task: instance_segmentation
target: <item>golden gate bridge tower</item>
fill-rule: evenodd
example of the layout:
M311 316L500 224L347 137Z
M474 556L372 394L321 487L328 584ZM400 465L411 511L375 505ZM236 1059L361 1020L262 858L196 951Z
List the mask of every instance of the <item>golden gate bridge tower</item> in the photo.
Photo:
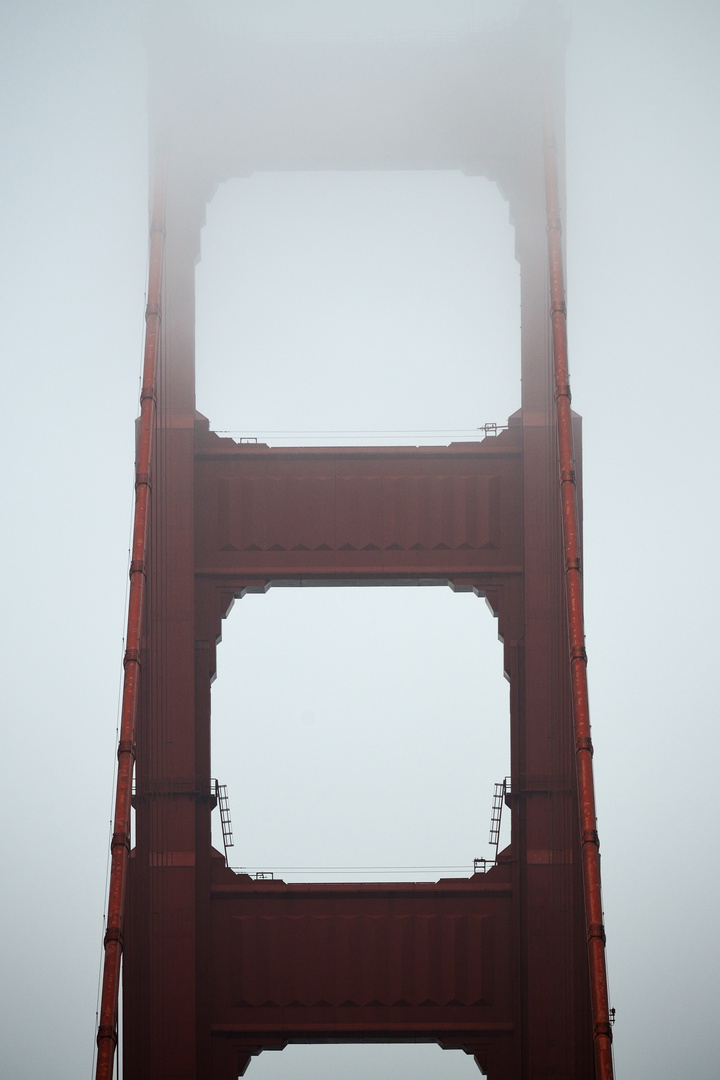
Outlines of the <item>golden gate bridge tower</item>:
M433 1042L467 1051L491 1080L610 1080L613 1073L587 691L582 595L579 419L570 408L562 247L564 22L557 6L539 3L526 7L517 22L448 42L271 42L258 49L233 38L198 34L151 39L152 193L147 325L136 457L136 501L118 775L97 1061L97 1080L112 1077L118 1038L118 996L122 976L125 1080L235 1080L259 1052L298 1042ZM195 407L194 280L206 205L219 182L260 170L454 169L496 181L509 204L521 274L521 391L518 409L498 437L440 447L271 447L219 437ZM485 597L497 616L510 688L511 778L505 797L511 816L511 843L485 872L432 883L286 883L233 872L211 844L211 813L219 794L210 774L210 692L222 622L235 598L282 583L389 585L431 581Z

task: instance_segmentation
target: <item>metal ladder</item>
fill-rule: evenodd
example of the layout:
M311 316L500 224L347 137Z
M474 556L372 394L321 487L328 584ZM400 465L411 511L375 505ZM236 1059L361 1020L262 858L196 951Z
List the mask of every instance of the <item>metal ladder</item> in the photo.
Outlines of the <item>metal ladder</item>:
M506 777L502 782L495 784L492 809L489 839L490 846L495 848L495 859L497 860L501 825L502 811L506 795L510 789L510 777Z
M228 865L228 849L234 845L228 797L227 789L227 785L221 784L217 784L217 796L219 809L226 863Z

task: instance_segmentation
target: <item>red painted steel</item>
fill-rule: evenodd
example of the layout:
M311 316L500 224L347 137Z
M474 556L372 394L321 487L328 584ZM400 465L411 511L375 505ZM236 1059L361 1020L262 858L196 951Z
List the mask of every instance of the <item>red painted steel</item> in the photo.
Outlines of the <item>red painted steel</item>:
M219 438L198 423L196 430L195 481L195 566L197 575L210 578L253 576L336 578L402 578L404 573L435 578L476 574L480 568L489 574L520 574L522 567L521 521L522 509L520 425L480 442L443 447L403 448L274 448Z
M280 881L259 881L229 872L217 861L212 890L213 953L224 956L213 984L213 1042L219 1075L221 1062L235 1059L222 1075L242 1073L251 1056L265 1049L279 1049L291 1042L396 1041L437 1041L443 1046L463 1049L485 1063L490 1055L495 1069L512 1045L514 1018L512 971L502 960L512 949L512 902L511 867L506 863L466 880L442 880L436 883L290 884Z
M137 730L136 844L128 860L125 803L118 807L113 859L127 868L123 997L125 1080L234 1080L254 1053L294 1041L430 1039L469 1050L492 1080L528 1080L536 1076L605 1080L596 1064L592 1009L582 864L593 861L594 836L578 823L578 776L583 786L591 746L573 739L573 680L585 661L566 654L569 628L575 633L575 608L566 609L565 577L579 579L579 567L565 562L562 527L568 477L558 486L558 434L580 425L563 393L556 414L551 329L561 316L555 288L550 312L540 96L517 92L509 120L499 118L492 93L472 95L479 115L468 125L422 123L426 85L415 125L392 121L378 142L372 125L334 143L330 70L327 94L298 106L287 154L264 124L247 125L264 103L281 108L272 86L255 85L260 68L232 63L244 75L233 91L244 95L239 113L216 144L199 153L202 108L186 110L170 133L173 154L166 210L167 234L163 297L163 345L157 383L154 484L146 554L133 563L135 597L147 563ZM475 444L436 448L266 448L219 439L195 410L194 276L205 204L216 180L265 168L386 167L391 161L410 167L463 169L497 179L508 198L521 274L521 407L502 436ZM466 881L423 885L297 886L234 875L210 845L210 691L223 619L237 597L278 584L422 584L431 580L486 596L497 616L510 692L512 840L502 867ZM477 67L483 84L513 94L515 74L537 60L530 23L462 47L463 74L441 49L443 95L431 107L462 110ZM358 101L377 89L371 53L356 56ZM111 921L105 981L117 979L122 921ZM103 1018L102 1053L112 1061L115 1007ZM123 778L132 773L132 727L121 742ZM590 919L590 953L598 952L601 915ZM139 653L129 653L127 681L137 687ZM412 150L402 140L409 127L424 140ZM209 117L232 95L209 96ZM578 512L569 523L579 546ZM316 104L324 120L304 114Z
M592 999L593 1026L598 1080L613 1080L612 1033L609 1012L600 872L600 859L595 804L584 623L581 554L568 359L565 296L556 149L551 111L548 105L545 115L545 166L555 388L557 416L559 470L561 490L569 650L571 670L583 870L586 925Z
M157 394L157 378L160 332L160 302L163 272L165 220L165 178L163 161L156 163L155 193L151 220L146 328L135 482L135 507L131 555L127 629L116 792L106 935L104 942L104 962L97 1044L96 1080L111 1080L117 1039L118 999L123 940L128 857L130 846L130 819L145 599L146 559L148 538L153 440Z

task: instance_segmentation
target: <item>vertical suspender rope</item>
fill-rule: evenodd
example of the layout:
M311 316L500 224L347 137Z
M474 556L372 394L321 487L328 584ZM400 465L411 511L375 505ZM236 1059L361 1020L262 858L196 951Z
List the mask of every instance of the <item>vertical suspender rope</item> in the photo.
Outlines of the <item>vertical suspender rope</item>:
M597 1080L613 1080L612 1035L609 1012L601 890L599 845L596 820L589 709L578 516L569 379L565 295L558 186L557 157L551 110L546 106L544 140L546 199L552 331L561 495L561 505L569 646L582 856L585 910L596 1070Z
M135 748L135 734L140 675L152 459L157 399L157 380L160 334L160 305L164 259L165 167L162 158L158 155L151 225L145 342L135 483L135 503L131 558L127 629L114 821L111 845L111 864L100 1013L97 1040L96 1080L111 1080L117 1043L118 1000L123 938L124 911L130 841L130 819Z

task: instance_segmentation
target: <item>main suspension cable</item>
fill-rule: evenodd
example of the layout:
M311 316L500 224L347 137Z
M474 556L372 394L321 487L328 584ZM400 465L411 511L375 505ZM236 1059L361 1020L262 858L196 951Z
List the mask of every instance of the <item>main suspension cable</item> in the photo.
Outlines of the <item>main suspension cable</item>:
M587 678L580 541L569 379L565 295L558 185L557 155L551 107L548 100L545 106L544 131L545 181L555 395L556 403L565 583L580 826L586 926L595 1055L598 1080L613 1080L612 1031L609 1012L601 888L599 843L596 818Z
M160 332L160 304L164 258L166 169L163 155L158 155L156 162L155 188L151 223L145 341L135 482L135 500L127 627L113 831L111 843L111 862L107 924L104 942L104 961L100 1013L97 1040L96 1080L111 1080L118 1037L118 1000L123 941L125 899L130 843L130 819L141 658L142 631L145 591L149 509L157 390L157 378Z

